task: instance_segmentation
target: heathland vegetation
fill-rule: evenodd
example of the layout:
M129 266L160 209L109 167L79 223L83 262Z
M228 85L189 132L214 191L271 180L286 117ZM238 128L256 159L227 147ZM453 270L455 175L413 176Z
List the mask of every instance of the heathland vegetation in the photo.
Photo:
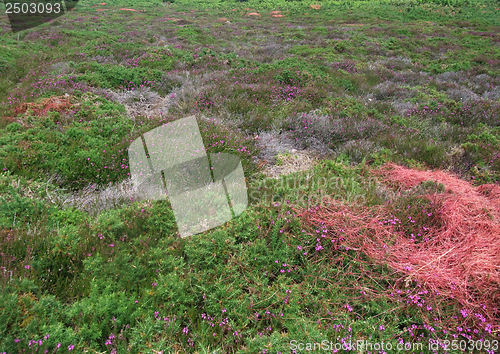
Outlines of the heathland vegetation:
M0 353L300 353L299 343L375 343L408 344L413 352L498 352L500 324L500 2L485 0L294 1L140 0L81 1L72 12L49 23L14 34L0 5ZM241 158L251 203L243 214L220 227L186 238L180 238L169 201L147 201L131 187L127 148L131 142L157 126L195 114L208 152L229 152ZM357 352L379 352L358 346Z

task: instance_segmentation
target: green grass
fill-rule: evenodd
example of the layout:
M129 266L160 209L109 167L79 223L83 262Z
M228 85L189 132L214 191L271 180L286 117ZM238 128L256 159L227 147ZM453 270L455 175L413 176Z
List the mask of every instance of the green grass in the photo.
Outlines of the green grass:
M53 22L16 34L4 31L0 45L0 352L52 352L60 342L59 352L70 352L170 353L293 353L292 343L350 342L356 340L421 343L423 347L412 352L433 353L429 340L466 339L456 327L468 328L473 338L499 339L479 326L479 320L463 320L458 302L425 292L425 284L400 281L405 276L355 250L349 250L337 243L317 245L322 231L306 227L294 208L315 208L325 195L367 208L388 203L370 169L389 161L413 167L449 169L478 185L500 181L499 97L494 95L500 84L500 3L492 1L459 0L421 1L320 1L321 10L311 9L312 1L198 1L176 0L172 2L109 0L99 13L88 0L81 0L76 11ZM250 205L242 215L219 227L181 240L172 210L168 201L137 201L104 193L105 188L122 182L129 177L127 146L142 134L161 125L189 115L196 115L208 153L229 152L240 157L246 177ZM256 156L267 149L257 144L256 135L270 132L326 154L314 168L277 179L265 178ZM405 221L399 228L408 237L422 226L439 222L424 216L435 209L420 196L428 192L444 193L442 186L427 182L410 194L393 197L394 216ZM132 88L147 97L147 88L175 101L162 116L129 115L124 105L112 100L108 90L124 93ZM37 115L32 109L20 114L21 104L38 105L52 96L71 96L71 109ZM112 205L88 211L80 197L74 208L64 204L65 198L87 192L92 196L106 195ZM268 13L281 10L283 18L271 18ZM246 17L247 12L259 12L262 17ZM142 103L139 94L128 106ZM144 12L125 12L119 8L133 8ZM28 345L30 340L42 340L42 345Z
M42 231L34 235L18 229L21 239L9 239L7 231L3 237L4 250L31 268L19 270L14 281L4 284L2 295L5 304L2 317L13 328L3 333L3 344L16 349L15 338L29 339L51 333L51 338L43 348L49 348L59 342L64 345L77 344L78 351L87 348L104 349L103 340L122 332L123 339L113 341L120 351L143 352L147 347L173 351L175 346L187 351L219 348L224 352L241 351L243 343L251 353L264 348L287 352L292 339L299 341L318 341L339 336L363 338L374 335L381 340L389 340L408 326L425 320L414 305L397 305L397 299L374 296L384 291L392 273L389 269L364 265L368 261L358 252L336 250L334 260L324 257L334 250L314 251L314 235L304 234L299 221L287 207L259 206L250 208L223 228L182 240L174 239L176 229L171 208L163 202L155 202L149 207L137 204L105 213L94 219L74 210L49 212L26 222L33 228L42 227ZM360 178L355 171L328 162L315 173L328 179L341 173L344 184L334 183L328 193L371 193L362 188L352 190L348 178ZM167 326L164 317L177 320ZM280 189L273 188L272 193L282 193ZM187 335L181 332L186 326L189 330ZM188 339L194 340L194 347L190 347ZM304 183L314 190L314 183ZM236 330L242 336L233 336Z

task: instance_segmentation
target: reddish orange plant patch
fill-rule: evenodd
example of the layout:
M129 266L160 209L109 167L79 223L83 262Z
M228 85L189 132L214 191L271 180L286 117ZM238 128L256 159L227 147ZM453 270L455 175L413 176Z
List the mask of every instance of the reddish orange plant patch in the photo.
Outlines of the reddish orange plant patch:
M316 4L314 5L309 6L313 9L319 10L321 7L321 5Z
M29 110L33 111L34 116L41 116L45 115L49 111L55 111L60 112L68 110L72 105L69 97L61 96L55 96L48 98L44 99L42 102L37 104L33 103L24 103L15 109L15 114L24 114Z
M443 184L445 188L445 193L425 193L421 196L432 203L436 209L434 217L438 222L427 227L425 233L426 241L417 242L404 234L398 227L394 217L394 210L391 203L371 207L342 205L339 201L325 199L328 204L309 210L297 210L311 230L319 225L329 230L326 237L363 252L374 261L387 265L402 274L405 281L415 280L442 296L457 300L471 315L467 320L471 318L473 313L482 313L493 327L489 329L482 328L489 331L494 327L500 329L500 187L496 185L484 185L477 187L445 171L423 171L402 167L390 163L372 173L381 177L382 182L401 192L417 186L423 182L430 181Z

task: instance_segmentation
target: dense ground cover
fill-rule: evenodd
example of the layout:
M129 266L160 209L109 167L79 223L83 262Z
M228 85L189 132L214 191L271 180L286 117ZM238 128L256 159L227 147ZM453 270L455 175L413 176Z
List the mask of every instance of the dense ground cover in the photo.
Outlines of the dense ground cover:
M480 340L484 352L494 352L500 329L498 254L483 249L497 250L499 239L488 240L485 229L498 226L499 206L496 185L500 178L500 3L492 1L319 1L173 2L111 0L104 4L81 0L75 11L48 24L13 35L3 14L0 47L0 352L285 353L297 351L290 343L352 342L409 343L413 353L456 352L461 350L428 347L437 340ZM127 148L138 136L162 124L195 114L208 152L231 152L243 161L251 205L238 219L204 233L181 240L169 201L146 202L131 189ZM457 222L451 242L477 244L484 248L455 254L439 248L418 254L424 266L452 255L463 257L435 263L442 280L436 285L399 258L375 259L376 247L368 251L360 240L380 234L436 244L425 238L450 229ZM316 166L275 179L265 177L270 164L279 166L299 157L297 150L316 156ZM448 218L451 202L466 205L472 221L458 223L456 216ZM401 175L380 173L388 161L414 169ZM441 169L461 179L460 184L450 177L423 175L426 169ZM479 271L451 273L460 258ZM400 187L411 174L416 182L408 191ZM472 274L469 286L451 283ZM376 221L392 227L381 232ZM450 285L464 291L458 294L445 287ZM326 204L332 198L343 205ZM466 239L478 233L484 238Z

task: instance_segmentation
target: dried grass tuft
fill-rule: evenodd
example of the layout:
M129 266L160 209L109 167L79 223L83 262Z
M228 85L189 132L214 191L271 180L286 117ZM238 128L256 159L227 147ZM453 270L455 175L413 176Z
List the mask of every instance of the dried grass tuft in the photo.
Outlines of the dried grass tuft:
M98 215L104 211L115 208L117 208L157 196L158 189L153 182L144 184L139 188L135 187L131 179L127 179L122 182L107 186L88 185L87 187L81 190L73 192L67 192L63 190L58 190L53 193L47 193L49 201L63 209L70 208L74 208L86 212L91 215ZM55 176L53 176L48 183L50 183ZM57 178L54 180L57 182Z
M24 103L15 109L15 114L23 114L30 110L32 111L34 115L40 117L45 115L49 111L53 111L62 112L70 109L72 106L69 95L65 96L56 96L44 99L41 103Z

